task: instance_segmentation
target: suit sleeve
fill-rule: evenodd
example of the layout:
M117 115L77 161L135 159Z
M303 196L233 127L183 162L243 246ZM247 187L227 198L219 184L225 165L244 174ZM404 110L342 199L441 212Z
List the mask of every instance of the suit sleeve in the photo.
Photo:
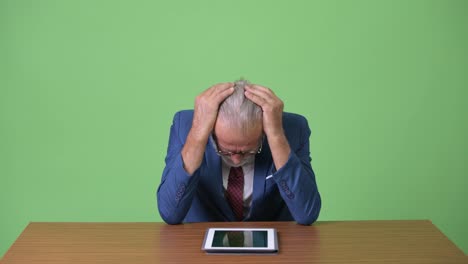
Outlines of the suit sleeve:
M309 146L309 139L311 132L306 119L300 116L300 128L299 143L295 146L291 146L291 152L288 160L286 164L273 174L273 178L277 184L281 195L294 219L298 224L309 225L317 220L321 207L321 198L317 186L314 173L311 166L311 162Z
M157 191L157 203L159 212L163 220L169 224L178 224L182 222L186 215L191 205L198 182L199 170L196 170L191 177L184 169L181 153L186 137L186 133L181 133L182 114L179 112L174 117L170 132L170 135L165 164L160 184Z

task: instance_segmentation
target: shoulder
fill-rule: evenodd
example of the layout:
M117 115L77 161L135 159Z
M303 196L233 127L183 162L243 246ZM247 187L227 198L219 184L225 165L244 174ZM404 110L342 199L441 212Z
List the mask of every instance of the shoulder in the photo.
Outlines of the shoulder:
M173 125L185 127L187 125L191 125L193 118L193 110L182 110L177 112L176 112L173 118Z
M193 118L193 115L194 111L192 110L183 110L176 112L174 116L174 120L176 120L177 118L178 121L183 120L190 120L190 122Z
M307 119L303 116L299 114L293 113L283 112L283 128L290 144L301 141L310 136L311 131L309 127Z
M299 114L286 112L283 112L283 126L286 128L299 128L308 127L308 123L307 119L303 116Z
M181 138L185 138L187 135L191 127L193 118L193 110L183 110L176 112L173 118L172 127L172 131L177 133Z

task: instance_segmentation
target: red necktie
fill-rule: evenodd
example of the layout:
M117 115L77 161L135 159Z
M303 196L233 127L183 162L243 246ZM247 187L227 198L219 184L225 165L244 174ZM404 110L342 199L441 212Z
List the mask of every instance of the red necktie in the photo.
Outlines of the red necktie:
M243 219L243 200L244 178L244 174L241 166L237 167L231 167L229 176L228 180L228 184L226 196L229 203L235 215L237 220L240 221Z

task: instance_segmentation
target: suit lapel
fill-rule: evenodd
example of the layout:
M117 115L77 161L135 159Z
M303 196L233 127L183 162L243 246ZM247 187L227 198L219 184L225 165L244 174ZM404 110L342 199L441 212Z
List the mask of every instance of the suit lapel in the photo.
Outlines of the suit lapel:
M263 144L263 149L261 153L257 154L255 161L253 191L252 198L252 202L249 214L249 218L255 217L254 212L259 210L255 210L256 203L261 201L265 191L265 181L268 174L271 174L271 169L272 159L266 137L265 138Z
M207 171L205 172L209 179L207 179L208 184L210 184L210 190L215 190L216 194L214 203L215 202L226 220L231 221L235 221L235 217L233 212L225 197L222 175L221 158L216 153L212 145L213 141L210 139L207 146L207 150L205 156L207 163Z

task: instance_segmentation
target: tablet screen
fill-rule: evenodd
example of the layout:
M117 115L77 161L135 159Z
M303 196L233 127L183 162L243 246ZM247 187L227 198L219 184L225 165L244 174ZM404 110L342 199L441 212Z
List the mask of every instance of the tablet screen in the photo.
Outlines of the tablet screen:
M213 244L212 242L212 247L267 247L267 231L234 231L220 230L216 230L214 233Z
M278 252L278 247L276 230L273 228L209 228L206 233L202 248L209 253L269 253Z

